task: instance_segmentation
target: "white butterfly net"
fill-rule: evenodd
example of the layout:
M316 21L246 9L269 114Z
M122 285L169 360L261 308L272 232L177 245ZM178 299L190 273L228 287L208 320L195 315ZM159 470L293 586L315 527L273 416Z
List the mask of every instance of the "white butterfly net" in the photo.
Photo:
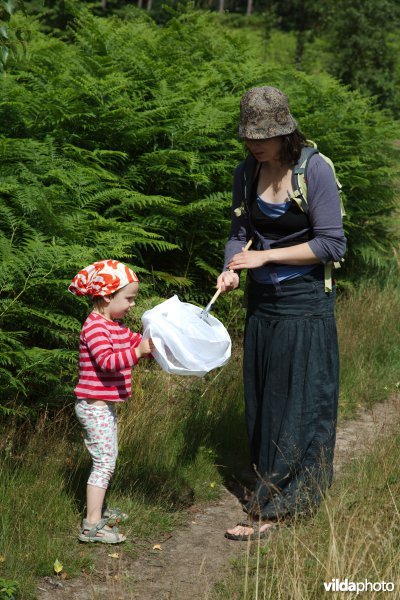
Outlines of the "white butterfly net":
M231 356L231 339L226 329L218 319L209 314L205 321L200 317L202 309L192 304L181 302L176 295L142 314L143 336L152 338L156 349L152 354L162 369L172 374L203 376L210 371L225 364Z

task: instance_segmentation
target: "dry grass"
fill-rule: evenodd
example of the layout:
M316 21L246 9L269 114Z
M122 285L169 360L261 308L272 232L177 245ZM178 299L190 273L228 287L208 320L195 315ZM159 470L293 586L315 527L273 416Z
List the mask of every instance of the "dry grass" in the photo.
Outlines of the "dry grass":
M381 290L365 284L362 288L339 301L337 316L341 363L340 415L345 417L352 416L360 406L369 406L388 397L391 393L397 391L400 385L399 365L400 361L400 292L398 288L388 288Z
M324 582L328 583L337 578L339 581L381 583L393 582L396 590L387 597L400 599L400 519L398 498L400 490L400 465L397 459L400 449L400 435L391 437L371 450L367 455L349 465L341 479L333 485L323 504L315 515L308 521L297 520L290 526L275 533L266 545L264 540L248 545L244 558L235 566L230 580L218 585L213 599L246 600L318 600L322 598L356 598L356 592L338 593L325 591ZM369 590L365 596L372 600L388 596L377 590Z

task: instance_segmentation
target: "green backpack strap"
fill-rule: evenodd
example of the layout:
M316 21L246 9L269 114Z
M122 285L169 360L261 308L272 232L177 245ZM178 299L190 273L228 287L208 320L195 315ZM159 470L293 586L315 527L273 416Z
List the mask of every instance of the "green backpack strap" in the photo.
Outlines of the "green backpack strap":
M312 141L313 146L307 146L303 147L298 161L293 169L293 185L294 191L291 197L305 214L308 214L309 210L307 199L307 181L306 176L308 164L311 157L319 152L315 144Z
M345 211L342 199L342 186L337 177L334 165L330 158L321 153L314 142L310 140L307 140L308 146L303 147L298 161L293 170L293 183L294 191L291 197L298 205L301 210L306 214L308 214L309 210L307 199L307 170L310 158L315 154L319 154L331 168L333 172L339 194L341 211L341 215L345 216Z
M341 268L341 264L344 260L345 259L341 259L341 261L329 262L324 265L324 278L325 292L331 292L333 283L332 278L332 272L334 268L336 269Z
M310 158L317 153L328 163L332 170L335 178L339 194L341 213L342 218L346 214L343 203L341 191L342 187L336 175L335 168L332 161L326 156L319 152L315 143L307 139L308 146L303 147L299 160L293 169L293 183L294 191L291 197L305 214L308 214L309 208L307 198L307 169ZM332 272L333 268L340 268L341 262L330 262L325 264L324 269L325 291L332 292Z

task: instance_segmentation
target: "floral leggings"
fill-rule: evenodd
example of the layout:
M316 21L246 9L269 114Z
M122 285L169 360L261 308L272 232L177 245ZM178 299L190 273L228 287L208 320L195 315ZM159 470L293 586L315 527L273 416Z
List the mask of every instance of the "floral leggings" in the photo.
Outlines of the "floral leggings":
M75 405L75 413L84 430L84 438L85 444L92 458L92 467L87 484L107 489L110 480L115 468L118 453L117 432L117 418L114 406L110 403L105 406L100 406L89 403L84 399L78 399Z

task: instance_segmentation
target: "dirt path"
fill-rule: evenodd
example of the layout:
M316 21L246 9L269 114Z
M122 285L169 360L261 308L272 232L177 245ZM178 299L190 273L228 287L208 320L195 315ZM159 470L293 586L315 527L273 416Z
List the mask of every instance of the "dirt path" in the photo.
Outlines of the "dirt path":
M225 573L229 568L230 560L239 557L245 550L244 545L226 540L222 535L226 528L243 519L244 514L237 498L224 488L219 501L200 510L189 513L187 525L176 530L171 537L160 544L161 550L152 548L156 541L148 544L148 549L135 561L124 555L123 548L101 548L104 560L99 562L103 569L88 577L60 582L51 577L39 582L38 591L39 600L204 600L208 599L215 583L223 579ZM339 472L344 463L357 457L359 453L368 448L377 437L388 435L400 421L400 397L393 397L384 403L376 405L372 410L363 410L356 420L346 422L338 428L334 471ZM107 556L113 552L118 552L118 559Z
M361 411L356 419L345 422L338 427L336 440L334 469L337 475L340 471L341 467L346 463L357 458L357 457L363 450L368 449L377 438L386 436L397 427L400 421L400 395L390 397L386 402L377 404L370 410L365 409Z

